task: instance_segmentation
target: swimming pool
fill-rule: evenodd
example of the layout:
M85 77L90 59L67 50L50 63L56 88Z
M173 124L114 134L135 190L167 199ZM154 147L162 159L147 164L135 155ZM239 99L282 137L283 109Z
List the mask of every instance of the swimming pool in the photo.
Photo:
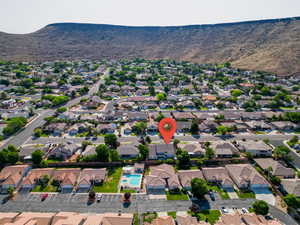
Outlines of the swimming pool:
M123 174L121 182L122 185L126 187L139 188L140 188L142 179L142 175L140 174Z

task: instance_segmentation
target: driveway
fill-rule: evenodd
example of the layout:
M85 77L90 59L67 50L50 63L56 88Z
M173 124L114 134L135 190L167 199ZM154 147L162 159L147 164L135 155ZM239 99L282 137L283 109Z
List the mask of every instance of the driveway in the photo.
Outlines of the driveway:
M267 188L253 188L252 190L255 194L256 195L256 199L265 201L266 202L271 205L275 206L276 199L275 198L271 191Z

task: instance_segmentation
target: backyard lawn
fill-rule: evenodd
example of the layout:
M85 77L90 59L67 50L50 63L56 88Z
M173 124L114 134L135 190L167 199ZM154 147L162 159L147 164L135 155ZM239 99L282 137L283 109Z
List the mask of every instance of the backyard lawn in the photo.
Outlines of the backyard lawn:
M109 169L108 170L108 176L102 185L92 187L95 192L101 192L114 193L118 192L118 186L119 182L122 172L122 168L111 168Z
M123 193L127 193L125 192L132 193L136 193L136 190L128 189L124 189L119 192Z
M143 214L143 222L145 223L146 222L151 223L153 219L154 220L158 216L156 212L150 213L151 212Z
M166 195L167 195L167 200L188 200L188 198L187 194L185 194L182 192L181 191L177 192L172 192L168 191Z
M198 220L202 221L206 221L210 223L211 224L213 224L218 221L218 220L221 215L220 211L218 210L202 210L202 211L195 213L191 212L190 214L193 216L197 217L198 219Z
M210 189L219 193L222 199L230 199L229 195L228 195L227 191L226 191L222 189L217 186L213 185L210 185L209 188Z
M255 198L255 193L251 191L244 192L238 191L237 191L236 192L239 198Z

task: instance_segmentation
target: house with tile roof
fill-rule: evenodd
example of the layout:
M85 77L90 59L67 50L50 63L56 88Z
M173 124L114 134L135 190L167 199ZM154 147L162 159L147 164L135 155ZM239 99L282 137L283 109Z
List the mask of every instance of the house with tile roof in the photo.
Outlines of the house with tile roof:
M106 168L95 169L91 169L87 168L89 169L84 169L81 171L79 179L78 178L77 189L79 190L83 189L84 190L88 190L94 185L99 185L104 182L107 172Z
M265 188L269 188L269 184L264 177L257 172L255 168L254 168L249 164L232 164L230 165L226 165L225 167L229 174L232 179L238 188L245 189Z
M236 145L240 151L251 153L253 156L258 157L267 157L267 156L271 157L272 155L272 147L271 147L262 141L258 141L249 140L245 141L238 141L237 140Z
M224 167L213 167L211 168L202 168L203 175L205 179L209 182L217 185L223 188L224 189L233 189L233 186L234 184L227 171Z
M176 225L175 221L174 221L173 217L169 216L161 216L156 218L150 223L144 223L144 225Z
M266 171L271 167L272 169L271 174L274 176L276 176L282 179L285 178L294 178L295 176L295 172L292 168L288 168L283 165L278 161L277 161L272 158L258 158L254 160L262 169Z
M3 168L0 173L0 181L1 193L6 193L9 187L17 188L18 186L21 182L23 178L24 177L25 177L31 168L31 166L27 165L15 165L13 166L8 166Z
M45 176L48 176L50 180L53 174L54 170L53 168L43 168L41 169L36 169L30 170L28 174L23 180L21 183L21 189L31 190L32 189L38 184L39 180Z
M81 171L80 168L69 168L65 169L58 169L54 171L53 176L53 180L59 184L62 193L63 192L71 192L76 185Z
M201 170L181 170L177 171L177 172L180 183L183 188L187 190L191 190L191 183L192 179L196 178L203 179L205 179L204 178L203 174Z
M150 169L150 174L146 176L145 177L144 182L146 186L146 188L148 192L157 191L164 191L166 188L171 189L176 189L180 188L180 183L177 175L173 166L166 164L160 164L162 165L155 166L151 166Z
M182 149L188 152L189 155L192 156L199 157L205 155L205 150L201 145L200 143L196 142L191 142L187 143L180 143L178 144L178 148Z
M300 197L300 179L282 179L281 182L281 189L285 192L289 194L293 194L297 197Z

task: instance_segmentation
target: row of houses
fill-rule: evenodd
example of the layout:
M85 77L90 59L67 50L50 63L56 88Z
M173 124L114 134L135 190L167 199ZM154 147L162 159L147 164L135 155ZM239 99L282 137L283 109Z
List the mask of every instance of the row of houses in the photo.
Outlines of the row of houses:
M237 164L227 165L223 167L202 168L202 170L183 170L176 173L174 168L170 165L166 164L162 164L162 165L150 167L150 174L145 177L145 182L146 188L148 192L164 192L165 188L172 189L178 189L183 188L189 190L191 189L191 183L192 179L197 178L204 179L211 183L215 184L227 190L232 190L236 186L241 189L249 189L249 190L257 188L268 188L269 185L265 178L258 173L250 164Z
M75 188L80 191L83 190L88 190L94 185L98 185L102 183L105 179L107 172L105 168L99 169L85 169L81 170L80 168L62 169L47 168L37 169L33 169L28 165L17 165L15 166L9 166L4 168L0 173L0 178L1 192L6 192L9 187L18 188L23 191L30 191L37 185L46 177L51 181L57 185L59 189L63 192L70 192Z
M253 213L245 213L247 214L235 212L234 213L226 214L222 214L219 218L214 224L217 225L272 225L282 225L282 223L276 219L268 220L264 217L260 215L257 215ZM198 221L196 217L193 217L189 215L176 215L176 219L172 219L174 218L170 216L158 216L160 217L154 219L151 223L146 222L144 225L192 225L210 225L210 223L203 221Z
M133 214L126 213L120 214L122 213L116 213L88 214L81 214L73 212L46 213L28 212L23 212L21 213L0 213L0 224L11 224L26 225L30 224L35 225L33 224L62 225L66 224L79 225L121 225L119 224L126 225L133 225Z

